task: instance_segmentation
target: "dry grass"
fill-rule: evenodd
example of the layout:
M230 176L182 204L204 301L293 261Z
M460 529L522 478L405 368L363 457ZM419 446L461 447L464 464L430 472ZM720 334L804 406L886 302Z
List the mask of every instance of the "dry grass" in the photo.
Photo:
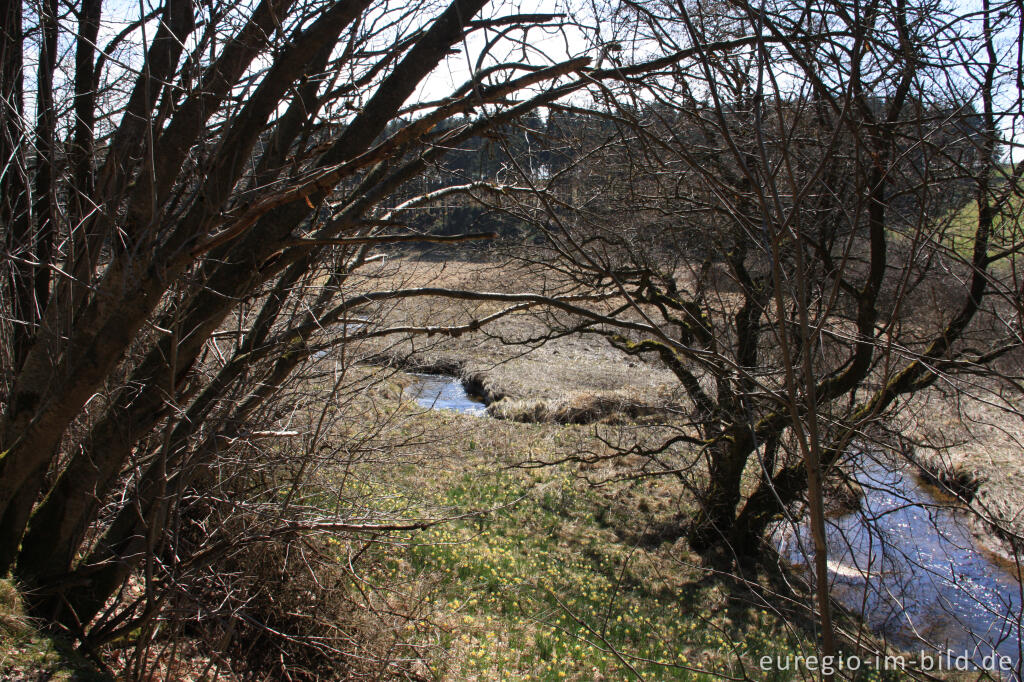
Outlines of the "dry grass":
M675 377L666 370L618 352L599 337L574 335L525 348L516 343L543 336L548 319L525 314L505 319L483 333L391 347L387 354L402 365L446 371L461 376L470 388L490 402L489 413L495 417L525 422L586 423L642 420L650 416L662 418L685 415L688 403ZM992 536L993 524L1024 538L1024 505L1018 492L1024 487L1024 424L1020 416L1024 410L1021 401L999 396L983 385L959 396L937 389L910 398L894 427L930 448L918 448L918 460L936 476L958 487L962 483L973 507L994 522L976 527L980 539L989 546L1000 544ZM494 290L529 290L546 284L528 272L510 271L507 266L453 262L443 264L401 263L410 270L410 281L462 288L473 286ZM395 309L398 313L432 319L468 314L468 309L453 310L448 304L424 305L418 302L408 310ZM722 294L726 308L733 294ZM493 306L476 312L493 312Z
M566 402L576 395L608 396L618 401L624 398L634 403L664 404L669 397L678 401L682 396L672 396L672 389L678 385L676 378L666 370L640 362L618 351L599 337L562 337L531 348L518 345L521 340L540 337L546 329L543 321L527 315L519 315L489 327L486 334L439 340L427 343L411 342L390 347L386 353L402 366L423 370L441 370L457 374L474 383L491 402L505 398Z
M32 634L32 629L22 607L20 595L14 583L9 580L0 580L0 632L4 639L25 637Z
M521 312L497 321L478 332L455 337L422 337L403 342L368 344L368 352L407 369L448 373L460 376L474 393L495 405L496 414L521 421L553 420L565 423L608 419L620 408L637 417L671 408L680 409L686 403L674 375L665 369L639 361L616 350L597 335L570 335L541 342L553 321L539 313ZM441 264L406 260L400 263L393 279L385 280L389 286L429 286L504 292L551 290L552 283L508 265L458 262ZM391 325L445 326L493 313L501 307L493 303L454 302L437 299L414 299L394 305L387 311Z
M652 418L664 418L681 413L683 408L669 399L656 400L657 396L638 396L634 390L619 389L593 393L570 390L560 398L536 398L516 399L507 397L488 405L488 414L496 418L522 422L551 422L561 424L586 424L598 422L611 423L630 423Z
M914 457L939 483L946 483L954 494L960 494L980 516L988 521L972 525L975 533L986 546L1010 558L1015 543L1019 552L1024 550L1019 538L1024 537L1024 460L1024 403L1015 397L1000 397L987 386L979 386L969 394L958 394L940 388L915 396L901 416L901 430L920 444ZM1016 543L1010 541L1012 535L1017 537Z

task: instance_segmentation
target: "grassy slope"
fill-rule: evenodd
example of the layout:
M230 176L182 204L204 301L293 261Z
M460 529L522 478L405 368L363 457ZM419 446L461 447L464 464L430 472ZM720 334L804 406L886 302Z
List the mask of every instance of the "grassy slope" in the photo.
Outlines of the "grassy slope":
M429 594L445 654L434 659L429 672L436 679L465 680L527 679L540 680L662 679L707 680L731 676L753 679L792 679L792 673L764 674L757 663L761 656L813 651L806 634L787 625L775 609L782 600L763 600L709 574L681 542L649 552L635 546L624 531L676 511L677 494L658 481L628 482L594 488L580 476L606 474L574 464L528 469L506 466L525 457L546 458L571 452L593 438L593 427L520 424L430 411L415 418L416 427L434 435L430 447L439 457L431 467L408 467L387 484L396 500L422 497L455 513L492 508L493 513L424 531L388 566L393 581L413 573L432 586Z
M423 450L436 458L434 468L410 467L388 484L390 493L408 501L426 493L429 502L458 514L475 508L502 507L484 519L462 521L420 534L405 556L392 561L390 581L414 573L433 585L434 618L443 625L445 655L434 659L435 679L630 679L720 679L724 676L758 679L793 679L793 672L765 674L756 665L761 655L814 652L806 631L792 629L781 611L786 598L757 597L709 574L682 541L650 552L639 548L631 538L680 514L687 517L693 497L667 478L594 487L585 480L637 473L644 461L612 460L595 467L570 463L528 470L511 466L526 459L548 460L583 450L606 455L596 434L615 440L630 424L590 426L515 423L429 411L418 418L420 429L435 434ZM416 348L413 365L460 368L464 374L482 381L488 391L515 399L510 408L533 401L556 403L594 397L625 398L638 404L675 404L677 383L668 373L614 352L599 338L561 338L523 355L493 340L469 335ZM438 278L450 286L503 290L509 280L487 267L447 262L442 273L424 272L424 279ZM506 338L530 338L543 327L527 316L514 316L490 329ZM425 306L391 312L437 323L446 313ZM402 346L389 350L399 358L413 349ZM867 671L857 679L876 679Z
M978 203L973 200L967 203L948 218L949 222L944 234L946 244L963 258L969 260L973 252L974 238L978 225ZM990 240L990 252L996 252L1019 241L1021 232L1020 221L1024 208L1021 198L1013 196L994 218ZM999 269L1004 269L1009 266L1000 263Z

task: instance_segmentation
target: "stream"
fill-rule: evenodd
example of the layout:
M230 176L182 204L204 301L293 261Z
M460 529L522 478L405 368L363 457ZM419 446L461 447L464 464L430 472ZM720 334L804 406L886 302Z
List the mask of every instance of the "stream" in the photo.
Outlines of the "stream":
M861 615L869 628L908 653L950 654L978 668L994 670L996 675L1020 681L1022 616L1021 585L995 557L981 548L967 527L966 513L934 493L904 463L888 462L862 454L855 478L865 491L859 511L827 520L831 595L846 608ZM458 377L413 372L414 382L406 390L422 407L486 416L485 403L467 394ZM808 527L802 524L795 531L789 525L777 527L773 537L782 556L795 565L807 567L812 545ZM1008 658L1014 673L998 672L1000 660L991 658L994 653Z
M995 557L981 548L967 527L966 513L929 490L907 466L862 455L855 478L865 491L860 511L827 520L827 538L832 596L845 607L861 615L870 628L907 652L927 652L931 655L950 653L980 669L998 670L999 659L993 659L993 653L1010 658L1013 674L1003 669L1002 675L1018 681L1021 659L1021 585ZM813 546L808 526L800 525L795 533L790 526L777 529L775 539L781 555L794 564L806 567Z
M467 393L460 379L447 375L420 373L408 373L415 380L405 391L415 399L417 403L424 408L446 410L464 413L476 416L486 416L486 406L482 400L471 396Z

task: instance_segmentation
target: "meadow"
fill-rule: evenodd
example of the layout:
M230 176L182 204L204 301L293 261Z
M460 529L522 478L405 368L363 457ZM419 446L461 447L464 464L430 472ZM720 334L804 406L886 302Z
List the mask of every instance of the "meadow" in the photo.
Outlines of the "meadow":
M643 363L615 351L601 338L579 334L544 340L547 319L530 313L511 316L477 333L423 340L352 343L318 357L308 387L328 395L325 381L344 365L355 389L327 441L336 445L364 441L369 457L355 456L342 467L320 466L292 502L333 513L344 503L347 517L431 522L427 529L357 538L325 531L311 538L306 548L317 556L307 576L297 575L263 607L297 628L310 599L340 621L334 625L352 642L348 655L364 656L372 676L440 680L787 680L814 676L810 671L760 669L760 659L815 654L818 644L804 573L767 551L756 566L726 572L691 550L684 538L660 541L660 533L696 512L694 491L706 483L705 469L685 447L672 456L692 464L684 475L652 475L652 458L627 452L683 429L688 406L672 374L655 363ZM0 659L0 671L16 680L46 673L56 679L90 679L78 657L32 628L8 582L0 626L9 642ZM406 261L394 267L392 286L440 286L508 291L533 284L489 263ZM487 417L423 408L405 390L412 381L406 370L426 370L456 375L490 402ZM416 302L385 311L393 324L432 324L493 312L491 303L458 310ZM236 679L232 670L181 655L178 662L153 665L172 677ZM849 652L888 651L855 617L839 613L839 627ZM930 423L954 434L954 414ZM913 413L925 424L939 412L925 407ZM879 671L864 669L854 679L884 679ZM757 472L750 470L746 491L757 485ZM108 660L122 655L115 646L106 650Z
M439 654L423 670L433 679L485 680L720 679L791 679L791 673L764 672L757 665L762 656L814 651L809 634L791 625L800 621L798 606L779 591L782 582L764 577L747 585L707 569L682 541L653 548L640 546L636 531L676 511L678 490L662 479L622 481L595 486L619 472L572 463L540 467L524 465L524 460L553 460L586 446L595 435L593 426L513 423L443 411L425 411L407 403L401 409L419 411L407 425L433 443L434 464L405 467L374 498L403 504L419 497L426 508L473 516L410 536L401 555L388 559L381 583L402 582L415 574L417 583L431 588L416 592L430 607L430 619L439 629Z

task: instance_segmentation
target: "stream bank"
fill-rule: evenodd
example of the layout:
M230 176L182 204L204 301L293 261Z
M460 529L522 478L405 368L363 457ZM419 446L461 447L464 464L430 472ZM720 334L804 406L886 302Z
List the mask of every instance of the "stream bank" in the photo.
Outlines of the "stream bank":
M1016 680L1020 679L1022 618L1021 583L994 554L978 544L968 525L969 513L954 499L925 484L914 464L873 453L857 454L854 478L864 493L860 510L826 519L831 596L845 608L860 615L866 624L890 643L905 651L965 655L972 664L982 669L993 653L1011 658ZM803 522L794 529L790 524L778 527L773 538L782 556L794 565L808 568L812 543L808 527Z
M834 598L847 609L858 614L871 630L902 650L913 652L926 651L966 656L975 666L982 667L993 653L1007 657L1018 672L1021 664L1021 585L998 559L979 545L968 527L968 514L951 498L943 499L938 490L927 485L912 464L863 453L858 457L852 487L860 498L859 504L839 508L828 520L830 590ZM483 396L472 394L472 383L451 375L416 373L407 392L424 408L451 410L477 416L494 415ZM806 525L795 528L778 528L774 539L781 555L794 565L807 565L811 543Z

